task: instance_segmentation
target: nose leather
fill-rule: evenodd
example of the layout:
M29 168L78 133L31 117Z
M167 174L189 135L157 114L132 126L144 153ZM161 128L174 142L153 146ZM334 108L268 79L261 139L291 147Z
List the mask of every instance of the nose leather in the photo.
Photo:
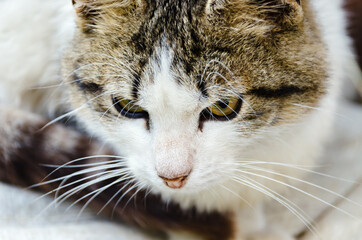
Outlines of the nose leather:
M159 177L163 180L166 185L167 186L174 189L178 189L183 187L185 185L188 175L186 175L176 178L170 179L160 176Z

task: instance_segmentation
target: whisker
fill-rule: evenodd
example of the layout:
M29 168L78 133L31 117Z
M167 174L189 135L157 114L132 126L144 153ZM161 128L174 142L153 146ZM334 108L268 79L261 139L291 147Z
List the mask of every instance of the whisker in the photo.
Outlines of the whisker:
M287 199L281 195L254 180L244 176L247 180L241 178L235 177L234 176L234 180L260 192L270 197L285 207L295 215L311 232L318 236L319 236L318 232L315 227L311 224L313 221L307 219L309 218L304 215L306 215L302 209L294 203L288 199Z
M120 163L124 160L122 159L118 160L115 160L103 162L99 162L86 164L74 165L66 166L58 165L46 164L42 164L42 166L51 168L55 168L59 167L64 168L79 168L90 167L95 166L108 164L112 163L116 163L116 162Z
M64 193L58 197L55 201L58 202L58 205L62 203L68 199L70 197L82 190L90 186L103 181L116 177L118 177L121 172L116 170L114 170L108 172L100 178L95 179L80 185Z
M112 201L121 191L122 193L122 190L128 185L125 185L117 191L106 203L98 212L97 215L99 215Z
M219 186L220 186L234 195L246 203L249 207L253 208L253 206L245 199L240 196L240 194L235 193L235 192L223 185L219 184Z
M130 188L120 196L113 208L112 211L112 215L111 213L112 217L113 217L116 210L116 208L126 194L134 188L135 187L132 187ZM134 182L129 181L131 182L129 182L123 187L126 187Z
M275 172L276 171L271 171L266 169L255 167L249 166L245 166L248 168L254 170L270 173L275 175L280 176L297 181L319 189L327 192L338 197L351 203L360 207L362 207L362 204L360 204L338 193L326 188L315 184L304 180L300 179L284 174Z
M134 185L125 192L125 195L131 191L137 188L139 187L137 186L141 183L136 184ZM125 209L130 201L130 200L134 195L134 194L132 195L131 196L128 200L125 205L122 209L122 211L123 213ZM137 190L136 192L138 192Z
M249 172L238 169L238 170L235 171L241 172L245 174L251 175L263 178L275 182L293 189L304 194L321 202L343 213L351 217L356 220L360 220L359 218L342 209L337 207L330 203L320 198L302 190L296 187L278 180L262 175Z
M57 171L63 167L71 164L75 162L76 162L89 159L100 158L123 158L119 156L107 155L95 155L93 156L89 156L76 159L68 162L60 166L47 175L45 178L43 178L41 182L48 178ZM38 186L38 184L36 184L31 186L28 188L32 188L34 186ZM103 162L106 163L108 162Z
M56 190L56 197L57 195L57 190L64 188L61 186L69 179L76 176L85 174L96 171L106 170L112 168L119 167L119 166L115 164L115 165L104 166L100 167L95 167L91 169L86 169L61 177L60 178L49 181L43 184L41 185L43 185L59 181L62 181ZM96 173L90 176L86 177L85 177L86 180L95 176L102 175L108 172L102 172L100 173ZM67 186L72 185L79 182L84 181L84 180L85 179L83 178L70 183L71 184L67 184ZM50 192L50 193L54 192L54 190ZM50 194L45 194L48 195Z
M248 161L242 162L244 161L238 161L241 163L248 163L248 165L261 164L275 165L293 168L299 170L314 174L332 179L355 184L362 184L355 181L338 177L315 171L313 170L307 169L304 167L314 167L312 168L319 167L319 166L312 165L314 166L298 165L284 163L274 162L256 161Z
M304 108L310 109L317 110L322 112L331 113L338 117L351 121L355 121L355 120L345 116L337 112L328 110L326 109L315 107L299 104L290 104L292 105Z
M233 88L231 84L229 85L232 87L233 91L230 89L223 87L222 87L218 85L214 85L207 88L219 88L231 93L232 94L236 96L252 110L255 115L257 114L255 110L252 107L240 94L240 92L239 92ZM225 81L228 83L230 82L220 73L215 71L214 71L210 73L209 73L206 79L209 79L210 76L214 74L218 75L220 77ZM244 119L243 122L245 123ZM241 94L243 94L242 92Z
M101 180L92 180L94 181L87 182L83 184L82 184L74 189L72 189L68 191L63 194L58 198L55 199L44 208L38 215L40 215L47 211L49 208L55 206L56 208L58 204L59 205L68 198L74 194L86 188L87 187L99 182ZM63 198L59 203L58 201L61 197L62 199L64 196L64 200Z
M123 181L127 180L132 179L132 177L128 175L125 175L125 176L103 187L98 189L95 194L94 193L95 192L90 193L79 199L69 206L69 208L73 206L85 198L91 195L94 194L86 203L85 204L81 209L81 210L78 215L79 217L82 213L91 202L93 200L100 194L107 189L112 186Z
M61 86L69 85L73 83L81 82L81 81L90 79L94 79L98 77L124 77L124 75L116 74L101 74L97 75L94 75L81 78L71 81L63 81L57 84L49 85L42 86L29 88L29 90L38 90L54 88L63 87Z
M139 183L135 185L135 189L136 187L137 189L135 192L135 194L134 192L126 203L124 207L122 208L125 209L131 200L136 197L138 193L143 189L145 185L141 183ZM122 211L124 211L123 209Z
M121 62L121 59L117 58L114 57L107 54L101 53L100 53L91 52L86 54L89 54L98 55L107 57L116 61L116 63L122 65L120 66L125 67L134 74L137 75L137 72L131 68L129 68L131 67L125 64L126 63Z
M85 103L79 107L67 113L60 116L49 122L39 130L41 131L53 124L67 117L69 117L73 115L75 113L86 108L88 104L98 98L103 96L107 94L109 94L108 90L107 92L105 92L96 96L89 100Z
M73 181L65 185L64 185L70 178L71 177L64 178L60 184L59 184L58 188L55 189L55 199L57 199L59 195L59 192L60 190L78 183L90 179L104 175L105 175L112 172L116 172L119 170L109 170L107 171L103 171L99 173L96 173L78 180ZM113 168L113 166L109 167L101 170L106 170L110 168ZM54 191L53 189L52 193Z

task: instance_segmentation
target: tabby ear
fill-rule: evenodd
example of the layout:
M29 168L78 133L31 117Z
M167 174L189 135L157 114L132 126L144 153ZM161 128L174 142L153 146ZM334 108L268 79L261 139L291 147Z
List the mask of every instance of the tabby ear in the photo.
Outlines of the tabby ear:
M243 32L248 31L252 34L252 33L263 36L268 33L273 32L278 32L299 27L303 23L304 15L301 0L225 0L226 4L225 5L228 13L229 22L234 28L242 30Z
M94 1L90 0L72 0L72 3L74 8L76 12L79 17L84 17L84 15L88 13L90 11L91 7L91 6Z
M259 15L264 19L268 21L273 22L278 25L286 27L290 26L294 26L300 24L303 20L304 16L302 6L301 0L246 0L252 5L256 6L256 10L259 11Z
M95 1L96 0L72 0L73 6L77 15L77 23L80 28L84 31L88 31L92 29L92 26L94 26L97 15L98 17L98 12L95 7L96 6Z

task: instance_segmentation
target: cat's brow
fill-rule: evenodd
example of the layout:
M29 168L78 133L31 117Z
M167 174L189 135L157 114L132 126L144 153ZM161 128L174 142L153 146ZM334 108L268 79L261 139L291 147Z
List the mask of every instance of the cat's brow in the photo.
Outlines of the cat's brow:
M73 76L74 80L73 82L78 86L80 90L87 92L93 93L98 92L103 90L103 89L99 84L92 82L86 82L82 81L81 77L76 73L74 73Z

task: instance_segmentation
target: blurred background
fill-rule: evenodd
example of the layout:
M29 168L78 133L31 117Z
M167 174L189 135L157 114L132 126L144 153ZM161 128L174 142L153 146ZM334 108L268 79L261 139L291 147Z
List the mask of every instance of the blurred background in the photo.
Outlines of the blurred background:
M350 16L351 23L349 28L351 35L355 41L354 44L359 58L358 60L361 68L362 64L362 0L346 0L346 7L350 14L349 18Z
M350 21L349 30L351 36L353 37L355 50L356 50L357 58L360 67L362 70L362 0L345 0L345 6L349 13L349 17ZM357 99L360 103L362 103L362 99L361 95L362 93L360 93ZM359 89L362 89L362 78L359 84Z

